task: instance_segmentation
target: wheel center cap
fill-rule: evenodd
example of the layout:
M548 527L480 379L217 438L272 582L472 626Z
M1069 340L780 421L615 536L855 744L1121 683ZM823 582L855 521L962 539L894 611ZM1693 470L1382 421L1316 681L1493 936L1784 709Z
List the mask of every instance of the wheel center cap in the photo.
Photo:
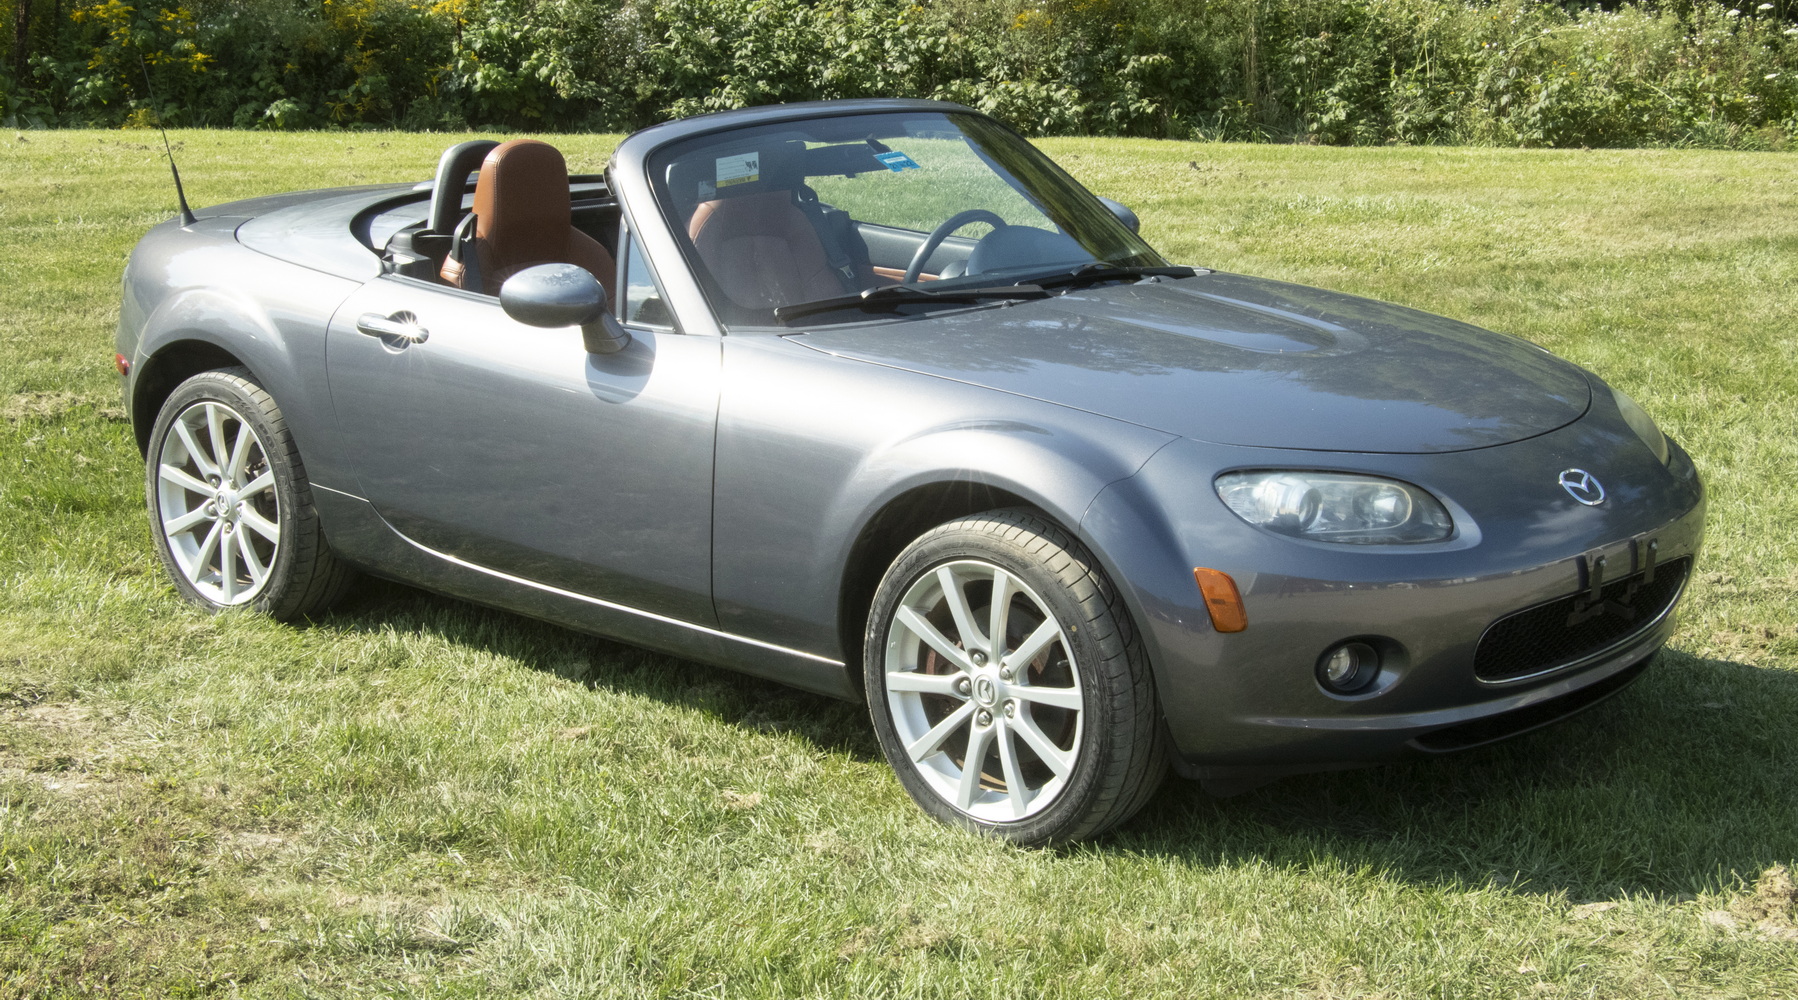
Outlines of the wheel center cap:
M981 705L990 708L998 701L998 688L992 677L982 676L975 680L973 692L976 701Z

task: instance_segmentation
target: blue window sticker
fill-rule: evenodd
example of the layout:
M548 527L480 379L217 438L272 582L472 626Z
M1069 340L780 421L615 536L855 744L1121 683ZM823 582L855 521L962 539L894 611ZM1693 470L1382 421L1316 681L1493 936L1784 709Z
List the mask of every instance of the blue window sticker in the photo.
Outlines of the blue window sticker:
M903 152L895 151L875 154L875 158L886 166L890 170L894 172L901 172L907 169L921 169L919 165Z

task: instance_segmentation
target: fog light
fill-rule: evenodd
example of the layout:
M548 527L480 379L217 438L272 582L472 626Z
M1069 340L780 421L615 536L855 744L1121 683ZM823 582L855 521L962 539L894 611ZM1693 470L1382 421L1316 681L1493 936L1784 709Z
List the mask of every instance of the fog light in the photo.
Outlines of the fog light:
M1320 683L1329 691L1345 694L1360 690L1368 686L1379 672L1381 657L1375 648L1364 642L1349 641L1332 648L1320 659L1317 671Z

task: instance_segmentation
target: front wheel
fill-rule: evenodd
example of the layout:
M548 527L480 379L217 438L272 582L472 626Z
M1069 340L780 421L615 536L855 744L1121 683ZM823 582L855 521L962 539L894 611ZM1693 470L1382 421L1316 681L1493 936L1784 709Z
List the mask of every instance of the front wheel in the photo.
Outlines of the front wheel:
M1166 744L1147 661L1117 592L1085 547L1058 527L1029 510L999 510L944 524L917 539L895 560L876 593L865 644L865 679L871 714L882 749L909 793L926 811L946 822L1028 845L1069 842L1096 835L1129 818L1147 801L1166 772Z
M164 403L152 428L146 471L147 499L158 552L178 590L190 601L212 611L245 605L284 620L308 617L326 610L346 589L354 573L334 556L320 529L304 467L276 403L244 368L204 372L181 383Z

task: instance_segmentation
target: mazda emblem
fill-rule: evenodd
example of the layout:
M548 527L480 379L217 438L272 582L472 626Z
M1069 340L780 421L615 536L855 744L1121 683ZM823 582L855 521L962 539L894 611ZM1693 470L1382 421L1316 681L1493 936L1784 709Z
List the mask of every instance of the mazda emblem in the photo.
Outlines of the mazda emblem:
M1588 472L1581 469L1573 468L1560 472L1559 483L1568 494L1579 503L1589 506L1599 505L1605 500L1606 494L1600 482Z

